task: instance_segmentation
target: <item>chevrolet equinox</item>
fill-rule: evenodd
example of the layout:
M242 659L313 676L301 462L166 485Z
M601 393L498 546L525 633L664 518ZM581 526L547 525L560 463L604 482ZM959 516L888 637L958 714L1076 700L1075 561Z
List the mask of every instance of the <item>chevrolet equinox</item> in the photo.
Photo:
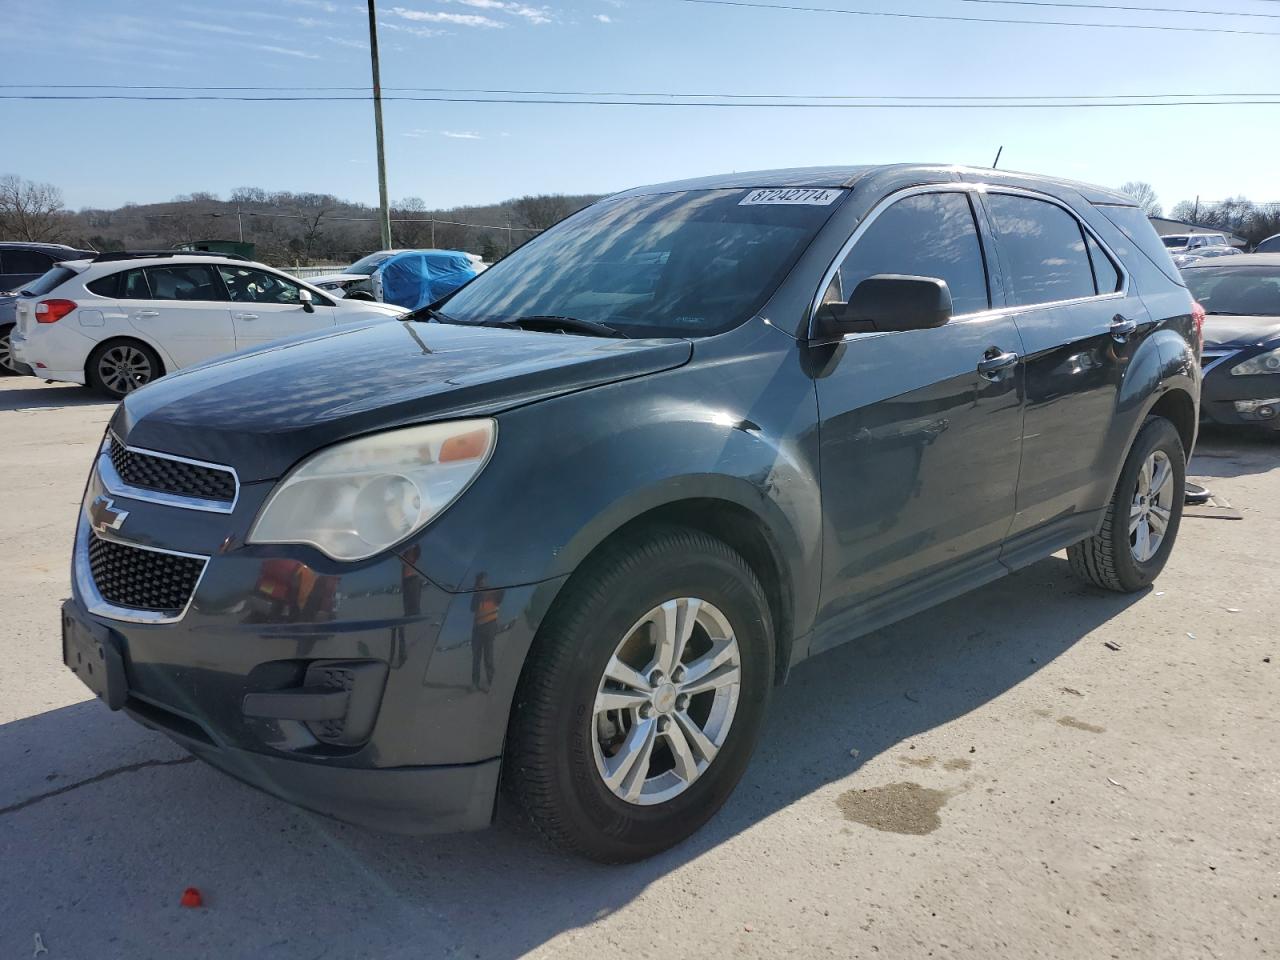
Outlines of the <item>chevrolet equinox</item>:
M1033 176L947 166L897 165L737 174L628 190L586 207L455 292L406 318L295 338L177 372L127 396L113 415L84 492L63 623L63 659L98 696L236 777L313 810L389 831L474 829L490 823L501 787L553 841L601 861L639 860L689 837L726 801L750 759L772 690L798 662L1065 549L1075 575L1111 591L1143 590L1165 566L1179 529L1186 460L1197 435L1202 315L1139 207L1112 191Z

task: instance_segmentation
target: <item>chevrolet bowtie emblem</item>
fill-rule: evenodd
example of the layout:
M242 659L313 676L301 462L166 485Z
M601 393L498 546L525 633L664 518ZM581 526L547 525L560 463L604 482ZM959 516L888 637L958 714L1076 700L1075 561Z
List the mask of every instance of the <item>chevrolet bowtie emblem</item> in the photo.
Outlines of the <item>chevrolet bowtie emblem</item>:
M107 497L100 494L92 503L89 509L90 526L99 533L104 533L109 530L119 530L122 525L129 515L127 511L115 509L113 501Z

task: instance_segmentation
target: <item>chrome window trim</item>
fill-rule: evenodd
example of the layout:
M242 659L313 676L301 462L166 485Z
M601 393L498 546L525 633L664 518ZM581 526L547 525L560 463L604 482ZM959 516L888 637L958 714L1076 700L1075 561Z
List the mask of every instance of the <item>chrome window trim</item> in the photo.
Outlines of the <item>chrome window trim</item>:
M210 557L146 546L114 536L99 536L104 540L141 550L203 561L203 565L186 604L176 615L117 606L106 600L99 592L93 579L88 558L89 537L94 535L82 509L77 529L73 567L76 586L87 609L92 614L117 621L146 624L166 624L179 622L184 618L191 606L208 569Z
M97 466L98 474L107 492L114 495L184 509L226 514L232 513L238 503L241 485L236 469L227 465L202 461L125 444L113 431L109 431L99 451ZM120 477L111 461L109 451L113 439L128 451L143 455L221 471L231 474L235 485L235 493L231 501L212 500L173 494L130 485Z
M1122 276L1121 288L1113 292L1035 304L992 306L987 310L953 316L950 322L971 322L1088 302L1127 299L1132 281L1127 267L1106 242L1066 203L1050 195L1022 188L983 183L952 182L920 185L896 191L882 198L858 225L827 268L811 305L807 331L809 339L813 340L813 326L824 295L840 266L872 224L891 206L912 196L934 193L963 193L968 195L1011 194L1048 202L1064 210L1089 234L1112 261ZM990 284L991 268L986 262L986 251L983 240L992 240L998 249L1000 240L994 227L984 224L982 216L975 216L975 225ZM843 335L839 342L883 336L896 331L851 333ZM974 197L970 197L971 205L977 206Z

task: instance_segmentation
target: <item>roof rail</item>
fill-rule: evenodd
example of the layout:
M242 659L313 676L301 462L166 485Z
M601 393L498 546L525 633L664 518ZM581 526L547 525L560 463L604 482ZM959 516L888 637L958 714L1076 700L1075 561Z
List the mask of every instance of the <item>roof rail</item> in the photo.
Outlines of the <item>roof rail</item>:
M250 262L249 258L236 254L201 251L184 251L178 250L156 251L120 251L99 253L89 258L96 262L110 262L135 259L151 258L155 259L191 256L200 257L208 257Z

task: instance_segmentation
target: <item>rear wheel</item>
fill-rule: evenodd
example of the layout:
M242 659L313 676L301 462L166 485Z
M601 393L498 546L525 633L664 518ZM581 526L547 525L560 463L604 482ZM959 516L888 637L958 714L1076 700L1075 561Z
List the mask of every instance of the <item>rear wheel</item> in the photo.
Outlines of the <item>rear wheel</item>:
M164 374L163 366L156 352L142 342L131 340L115 340L102 344L93 351L86 366L87 383L97 391L115 399L120 399Z
M723 543L696 531L666 528L618 543L572 581L544 624L529 655L510 719L503 782L545 836L573 851L606 862L634 861L657 853L690 836L716 812L736 786L753 752L773 680L773 641L770 612L761 586L743 559Z
M13 357L11 342L11 335L15 325L9 324L0 327L0 376L15 375L21 372L18 368L17 364Z
M1186 460L1179 433L1165 418L1152 417L1143 426L1133 444L1098 534L1067 549L1072 572L1080 579L1117 592L1133 592L1149 587L1165 566L1176 539L1183 510Z

